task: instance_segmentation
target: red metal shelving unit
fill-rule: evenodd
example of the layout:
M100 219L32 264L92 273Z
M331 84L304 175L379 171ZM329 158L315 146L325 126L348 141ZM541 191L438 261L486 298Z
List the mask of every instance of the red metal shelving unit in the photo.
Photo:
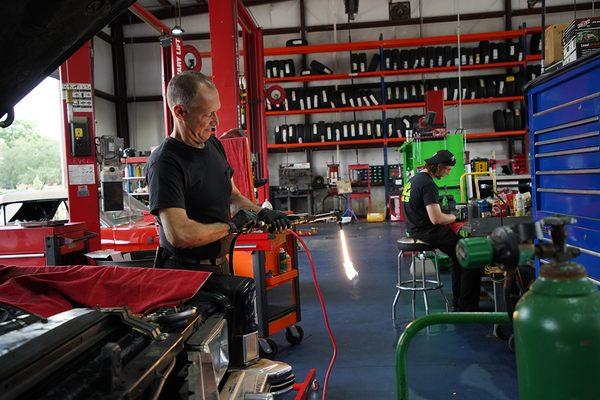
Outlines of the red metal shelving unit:
M299 55L318 53L343 52L370 50L378 50L382 57L382 49L458 44L458 35L445 35L422 38L409 38L345 43L325 44L291 47L265 48L264 57ZM423 75L455 72L459 70L458 65L438 67L395 70L383 70L354 73L349 72L324 75L316 75L268 78L263 81L267 84L302 82L305 87L307 82L344 81L358 79L379 78L383 91L385 87L385 78L394 76L415 75ZM333 142L320 142L281 144L267 144L267 151L271 153L333 149L337 148L348 149L376 147L382 147L384 151L384 164L387 164L387 146L406 141L406 138L379 138ZM397 109L424 108L425 102L385 104L371 106L328 108L305 110L288 110L266 111L265 116L305 115L331 113L345 113L363 111L381 111L385 119L385 111ZM460 43L470 43L482 41L501 41L518 38L541 31L541 27L532 27L496 32L491 32L460 35ZM494 63L459 66L462 71L470 71L498 69L525 68L529 63L541 60L541 55L526 55L522 60ZM447 106L518 102L523 100L523 95L446 101L443 104ZM464 133L466 140L526 138L525 131L491 132L480 132Z
M273 153L289 151L303 151L307 149L332 149L338 146L342 148L361 148L378 147L384 144L390 145L405 142L407 138L391 138L387 139L372 139L326 142L293 143L289 144L268 144L268 151ZM474 139L492 139L525 136L526 130L518 130L516 131L492 132L483 132L465 133L467 140Z
M458 43L458 35L443 35L420 38L411 38L380 40L376 41L353 42L287 47L268 48L264 51L265 56L294 55L316 53L341 52L379 49L381 47L388 48L414 47ZM467 34L460 35L460 43L477 42L487 40L504 40L517 38L530 33L536 32L537 27L505 31Z
M355 73L344 73L324 75L316 75L298 76L274 78L266 78L265 83L298 82L322 81L341 80L346 80L364 78L382 77L419 74L429 74L458 71L458 66L448 66L442 67L420 68L399 70L390 70ZM534 61L533 56L527 56L526 60L518 61L469 65L461 66L461 70L475 70L490 69L507 68L525 66L528 61ZM539 56L537 60L542 59Z
M284 115L307 114L332 113L364 111L379 110L386 110L406 108L419 108L425 106L425 102L415 102L413 103L399 103L373 106L359 107L351 107L329 108L320 109L302 110L272 111L267 111L266 116L279 116ZM521 101L524 97L520 96L508 96L506 97L502 97L462 100L463 105L492 103L501 102ZM460 101L445 101L443 105L458 105Z
M302 151L306 149L324 149L335 148L336 146L353 148L357 147L361 148L376 147L386 144L402 143L407 140L404 138L390 138L386 139L380 138L382 139L368 139L344 141L322 142L297 143L283 144L268 144L267 148L271 152L279 152L288 150L291 151Z
M467 139L483 139L494 138L515 137L524 136L527 131L523 130L517 130L515 131L489 132L485 132L465 133Z

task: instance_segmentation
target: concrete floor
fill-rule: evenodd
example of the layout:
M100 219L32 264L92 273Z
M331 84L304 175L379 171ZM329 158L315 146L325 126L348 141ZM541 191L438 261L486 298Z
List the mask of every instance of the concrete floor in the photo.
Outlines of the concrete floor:
M402 224L385 223L375 224L359 223L345 227L353 262L359 272L359 279L349 283L344 274L341 263L336 229L335 225L318 225L319 234L306 239L317 265L317 274L329 314L329 318L338 346L338 355L328 389L328 399L396 399L394 353L397 340L402 328L411 319L410 294L402 295L398 310L399 328L394 328L391 319L391 306L395 293L397 252L394 242L405 233ZM515 359L505 342L493 336L491 326L477 325L445 325L431 328L430 333L422 332L413 340L409 353L409 370L408 379L411 399L509 400L518 398ZM294 366L298 380L302 380L310 368L316 368L321 386L332 351L314 288L306 255L299 253L302 311L301 325L305 332L303 343L291 347L280 332L273 337L280 348L277 358ZM442 299L436 292L429 295L431 311L441 311L443 307ZM451 300L450 273L442 273L447 296ZM418 295L418 314L423 309ZM405 268L408 277L408 264Z

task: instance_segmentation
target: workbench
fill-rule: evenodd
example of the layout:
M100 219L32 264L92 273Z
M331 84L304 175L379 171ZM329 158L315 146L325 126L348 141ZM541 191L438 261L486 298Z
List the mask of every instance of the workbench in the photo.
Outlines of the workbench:
M525 88L528 109L530 153L532 177L532 207L535 220L558 214L575 218L577 222L568 228L567 244L578 249L582 252L574 261L583 264L592 280L600 286L600 78L600 53L576 61L550 74L545 74L533 81ZM543 264L549 261L541 260Z

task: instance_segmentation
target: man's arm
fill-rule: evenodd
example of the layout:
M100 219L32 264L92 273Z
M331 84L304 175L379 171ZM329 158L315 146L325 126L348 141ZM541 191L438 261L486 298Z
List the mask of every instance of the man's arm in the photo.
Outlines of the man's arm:
M193 220L189 219L185 210L180 208L167 208L160 209L159 213L161 222L167 241L176 248L189 248L203 246L216 241L228 235L230 231L230 225L223 223L202 224Z
M236 186L232 178L231 180L232 187L231 200L231 204L233 205L238 209L247 209L256 212L260 212L262 208L254 204L248 199L243 195L241 193Z
M434 225L447 225L452 223L456 221L456 216L451 214L444 214L441 210L441 206L437 203L426 205L426 209L430 220Z

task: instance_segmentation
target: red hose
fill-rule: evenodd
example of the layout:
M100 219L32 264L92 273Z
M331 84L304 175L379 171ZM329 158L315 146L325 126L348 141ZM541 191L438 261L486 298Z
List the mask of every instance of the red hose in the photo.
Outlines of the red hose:
M322 400L326 400L326 394L331 372L337 356L337 344L329 323L328 315L325 304L316 275L316 267L310 251L308 247L301 237L297 233L292 230L289 230L298 240L304 249L308 258L311 269L312 277L317 294L325 324L333 349L333 353L327 369L323 385Z

